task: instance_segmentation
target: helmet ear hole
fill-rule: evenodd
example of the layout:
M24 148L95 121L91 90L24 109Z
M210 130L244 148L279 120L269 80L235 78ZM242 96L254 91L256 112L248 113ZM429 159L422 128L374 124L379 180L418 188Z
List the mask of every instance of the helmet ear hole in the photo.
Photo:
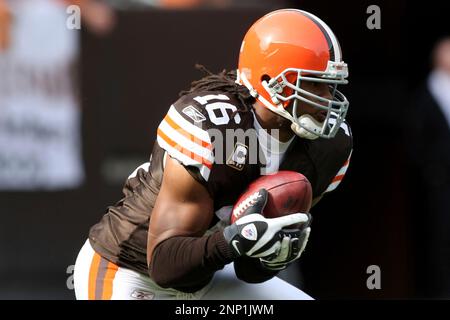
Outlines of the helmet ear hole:
M261 82L264 81L269 82L271 78L269 75L265 74L261 76Z

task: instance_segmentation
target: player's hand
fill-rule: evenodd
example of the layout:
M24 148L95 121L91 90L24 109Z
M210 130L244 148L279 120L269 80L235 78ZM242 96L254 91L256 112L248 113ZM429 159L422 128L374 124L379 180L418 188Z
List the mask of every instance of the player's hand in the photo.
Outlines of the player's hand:
M290 264L296 260L299 259L307 244L308 240L311 230L312 229L308 226L301 231L298 237L284 236L281 242L280 250L271 256L260 258L262 265L266 268L270 270L283 270Z
M310 220L310 216L306 214L300 213L292 214L276 218L265 218L261 213L267 201L267 190L261 189L258 194L246 210L242 218L238 219L235 223L225 228L223 233L230 246L237 256L246 255L250 257L274 257L281 249L282 240L286 237L293 239L298 238L302 231L298 229L283 229L294 224L307 224Z

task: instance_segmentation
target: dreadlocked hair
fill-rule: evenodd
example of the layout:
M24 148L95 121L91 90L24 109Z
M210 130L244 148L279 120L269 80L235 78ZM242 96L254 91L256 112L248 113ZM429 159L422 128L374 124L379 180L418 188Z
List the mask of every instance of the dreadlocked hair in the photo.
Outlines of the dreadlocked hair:
M188 90L181 91L179 95L180 97L187 94L202 90L209 91L218 91L231 94L238 98L241 103L241 107L233 113L232 118L238 111L247 112L251 111L256 100L252 95L251 97L249 90L244 86L240 85L235 82L237 78L236 70L226 71L225 68L222 72L215 74L208 70L205 66L196 63L195 68L206 74L204 77L191 83L191 88Z

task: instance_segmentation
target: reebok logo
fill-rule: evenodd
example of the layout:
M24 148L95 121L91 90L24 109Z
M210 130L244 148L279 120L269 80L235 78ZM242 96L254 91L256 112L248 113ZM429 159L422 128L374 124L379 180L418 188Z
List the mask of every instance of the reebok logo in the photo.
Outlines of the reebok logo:
M155 296L156 295L152 292L145 291L143 290L136 289L131 293L131 297L138 300L153 300Z
M182 110L183 113L189 117L196 123L198 123L206 120L206 117L196 109L192 106L188 106Z

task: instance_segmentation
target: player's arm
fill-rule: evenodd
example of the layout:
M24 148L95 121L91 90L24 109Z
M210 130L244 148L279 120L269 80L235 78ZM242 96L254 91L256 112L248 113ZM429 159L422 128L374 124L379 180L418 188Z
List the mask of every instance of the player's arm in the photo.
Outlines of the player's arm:
M307 221L308 217L303 214L294 214L277 218L269 219L264 218L256 206L250 214L240 219L223 230L219 230L207 236L202 236L210 224L213 214L213 202L206 189L189 174L185 168L176 161L168 158L165 169L162 186L154 207L150 221L147 251L149 274L156 283L163 287L169 287L188 292L196 291L208 283L215 272L234 260L243 256L263 258L269 256L273 256L281 246L281 239L288 236L293 239L297 237L295 229L285 232L281 229L293 224ZM246 232L249 228L255 231L249 239ZM253 206L246 209L251 210Z
M151 215L148 235L147 256L150 276L160 286L174 288L185 292L198 290L210 280L215 272L240 256L261 257L272 255L281 244L282 228L303 221L306 216L297 214L267 220L257 210L250 216L242 218L230 226L209 235L204 235L213 217L213 202L203 182L209 181L214 164L213 146L208 131L194 124L192 119L181 111L187 103L190 107L192 101L185 97L172 106L158 128L157 142L168 154L161 188ZM245 228L256 228L254 235L251 239L245 238Z
M203 236L213 218L213 201L205 187L193 178L184 167L175 160L168 157L163 177L161 189L152 212L149 229L147 255L150 276L159 285L163 287L170 287L185 291L194 291L207 283L215 272L231 262L235 256L221 232L217 232L207 236Z

